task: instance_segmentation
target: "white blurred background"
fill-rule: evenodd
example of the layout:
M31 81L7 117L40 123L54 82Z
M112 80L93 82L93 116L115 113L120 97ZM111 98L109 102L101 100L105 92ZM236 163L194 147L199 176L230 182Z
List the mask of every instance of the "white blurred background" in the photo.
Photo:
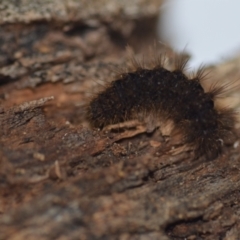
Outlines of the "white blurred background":
M190 67L196 68L201 64L205 65L218 63L240 53L240 0L166 0L161 9L161 17L159 22L160 36L161 41L169 45L176 51L185 51L191 54L192 57L189 63Z

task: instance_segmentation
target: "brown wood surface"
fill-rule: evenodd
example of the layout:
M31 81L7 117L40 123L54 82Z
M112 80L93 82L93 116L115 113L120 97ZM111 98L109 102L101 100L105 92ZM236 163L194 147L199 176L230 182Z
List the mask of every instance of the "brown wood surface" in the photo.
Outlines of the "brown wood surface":
M0 3L0 125L0 240L53 239L119 239L123 240L138 239L177 239L213 239L236 240L240 239L240 161L238 137L225 148L222 156L212 161L194 158L193 153L184 148L171 152L171 143L162 138L159 129L148 135L141 127L135 127L121 131L100 131L91 129L84 117L84 106L92 95L103 83L98 80L112 80L115 74L114 69L121 67L126 60L125 45L130 44L138 51L155 39L158 10L161 1L55 1L21 1L19 6L16 1L5 0ZM231 79L235 80L239 78L239 59L237 59L211 67L211 77L223 82ZM239 91L236 90L223 100L237 108L239 104Z

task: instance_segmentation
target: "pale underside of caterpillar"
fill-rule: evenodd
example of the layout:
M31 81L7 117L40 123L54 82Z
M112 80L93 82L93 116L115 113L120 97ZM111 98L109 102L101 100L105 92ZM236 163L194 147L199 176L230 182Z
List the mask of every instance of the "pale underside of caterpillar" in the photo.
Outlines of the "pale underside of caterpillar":
M145 66L133 59L133 70L122 73L113 81L105 86L105 89L99 92L96 96L92 98L87 108L87 116L93 127L102 128L111 124L115 124L130 120L136 119L147 125L150 132L157 127L167 126L165 125L171 122L171 132L180 132L182 135L182 143L187 145L194 149L196 156L205 156L210 160L221 154L225 141L232 137L236 120L235 113L232 109L215 105L215 99L223 93L227 89L227 85L211 87L207 92L203 88L201 84L205 70L201 69L191 79L183 72L187 62L182 58L176 60L175 69L172 71L165 69L163 59L160 55L151 66Z

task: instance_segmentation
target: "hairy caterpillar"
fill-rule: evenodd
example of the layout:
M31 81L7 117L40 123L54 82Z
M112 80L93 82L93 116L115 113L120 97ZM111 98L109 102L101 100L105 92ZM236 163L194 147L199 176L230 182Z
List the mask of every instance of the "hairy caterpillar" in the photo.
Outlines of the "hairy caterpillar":
M184 72L187 61L182 58L176 60L174 71L167 70L164 66L163 56L155 58L154 63L149 66L145 66L139 63L133 58L133 64L134 70L122 73L113 81L107 85L104 90L98 93L90 102L87 108L87 115L93 127L103 128L108 125L135 119L139 120L149 126L150 131L165 124L170 122L172 126L172 132L176 130L182 134L182 143L191 146L194 150L197 156L205 155L209 160L216 157L221 153L226 141L233 135L235 122L236 122L235 113L232 109L224 107L220 107L215 104L215 99L227 89L228 85L218 86L214 86L207 91L204 90L201 83L204 72L201 68L194 77L190 78Z

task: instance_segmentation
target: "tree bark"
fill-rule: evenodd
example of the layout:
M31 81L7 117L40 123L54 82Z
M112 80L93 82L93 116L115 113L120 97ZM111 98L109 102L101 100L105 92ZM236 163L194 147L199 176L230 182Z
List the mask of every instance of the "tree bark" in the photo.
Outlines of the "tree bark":
M107 1L67 1L62 0L38 1L23 0L19 2L6 0L1 2L0 33L1 44L0 61L0 240L29 239L142 239L230 239L240 239L240 173L239 139L224 149L224 154L213 161L196 160L192 154L184 148L174 155L169 151L171 145L166 144L159 131L149 134L137 128L131 128L124 131L100 131L90 128L84 113L84 106L103 83L114 78L115 74L113 70L122 66L128 57L124 47L128 44L141 53L157 38L156 29L159 7L162 1ZM223 82L227 79L237 79L239 73L238 68L240 59L235 59L211 68L212 78ZM237 90L222 101L233 102L237 108L239 104L239 94ZM174 53L170 50L165 48L169 55Z

